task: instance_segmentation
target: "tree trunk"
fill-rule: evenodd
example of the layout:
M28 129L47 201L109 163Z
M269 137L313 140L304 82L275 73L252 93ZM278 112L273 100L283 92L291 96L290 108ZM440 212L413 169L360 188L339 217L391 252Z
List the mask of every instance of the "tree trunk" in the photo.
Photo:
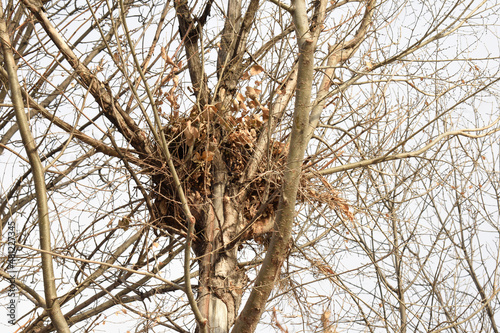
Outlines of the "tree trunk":
M242 216L235 198L237 193L236 186L228 184L226 166L219 151L216 151L212 166L213 170L212 200L206 210L203 234L205 245L202 249L197 251L200 275L199 279L198 300L198 305L203 316L208 319L208 326L209 332L219 333L228 332L235 320L241 302L243 286L247 280L244 271L238 269L237 258L237 246L228 249L220 250L236 236L242 224Z

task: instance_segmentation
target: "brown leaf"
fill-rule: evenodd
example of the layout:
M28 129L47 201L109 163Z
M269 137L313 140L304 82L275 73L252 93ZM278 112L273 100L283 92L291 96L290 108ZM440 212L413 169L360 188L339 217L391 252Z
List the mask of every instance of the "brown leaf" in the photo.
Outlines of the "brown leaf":
M186 138L186 143L188 146L192 146L197 138L199 137L199 130L196 128L191 126L191 122L192 121L188 120L186 126L186 130L185 128L184 134Z
M213 111L223 111L223 109L224 107L222 102L219 102L215 104L215 110Z
M238 92L236 96L236 99L240 102L244 102L246 99L244 95L239 92Z
M130 221L131 220L127 217L123 217L122 220L121 218L118 224L118 227L126 231L127 230L129 229Z
M214 105L206 105L204 108L204 110L201 115L204 120L213 120L215 117L216 112L217 114L217 107Z
M258 97L261 92L261 90L253 88L254 87L247 86L246 89L246 96L251 99L253 100L258 98Z
M269 118L269 108L265 107L261 107L262 113L262 117L264 121L267 121Z
M213 160L214 152L208 151L203 151L203 153L201 155L197 152L195 152L194 161L199 162L206 161L204 162L209 162Z
M249 70L251 76L257 75L264 71L263 67L259 65L254 65L250 68L250 72Z
M235 99L234 99L231 105L230 109L232 112L236 112L239 111L239 102Z
M327 309L327 311L326 309L322 315L322 321L324 322L328 322L329 319L331 315L331 311Z
M159 206L159 210L161 215L166 215L168 211L168 209L167 202L165 200L161 200Z
M249 80L251 76L250 75L248 72L248 71L244 73L243 74L241 78L241 80Z
M165 61L168 65L170 65L174 67L178 67L174 64L176 63L168 56L167 52L166 52L164 47L162 47L162 52L161 56Z
M374 67L372 63L369 59L365 59L366 70L367 69L369 71L371 71L373 68Z
M170 103L173 108L176 109L178 105L176 101L176 96L173 94L169 94L171 95L167 95L166 98Z
M240 101L239 104L239 108L245 111L249 111L248 110L246 106L245 103L244 103Z
M236 131L230 134L229 137L230 141L231 141L238 144L246 144L251 145L253 140L251 132L246 129L242 130Z
M259 128L263 125L263 121L261 120L259 115L253 114L250 116L248 116L244 118L246 123L249 127L253 127L252 129L253 131L253 128Z
M202 160L203 160L207 162L209 162L213 160L214 152L210 151L203 151L202 155L201 156Z
M167 58L167 55L166 50L164 46L162 46L161 49L161 56L166 62Z
M227 117L221 122L221 123L227 131L231 131L235 128L236 128L237 123L236 119L232 116L231 115Z

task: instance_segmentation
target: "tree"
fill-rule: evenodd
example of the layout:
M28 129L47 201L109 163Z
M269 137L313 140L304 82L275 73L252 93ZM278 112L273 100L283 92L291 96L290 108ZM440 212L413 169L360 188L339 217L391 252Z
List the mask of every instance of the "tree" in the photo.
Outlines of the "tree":
M18 276L12 281L7 256L0 276L13 282L31 303L18 320L22 332L91 331L118 318L131 318L130 331L252 332L270 325L276 331L368 331L497 332L498 288L498 176L497 169L499 62L497 11L496 1L311 1L203 1L45 1L23 0L19 4L9 1L1 7L0 37L2 42L0 151L6 175L2 181L1 225L16 224Z

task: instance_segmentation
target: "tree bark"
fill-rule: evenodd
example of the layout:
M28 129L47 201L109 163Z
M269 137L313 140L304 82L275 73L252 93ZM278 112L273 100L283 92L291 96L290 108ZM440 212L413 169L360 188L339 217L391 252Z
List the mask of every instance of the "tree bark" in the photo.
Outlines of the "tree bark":
M229 184L225 163L219 151L216 150L212 166L213 172L212 199L207 209L204 233L206 246L197 254L199 258L198 262L200 270L198 303L201 312L208 320L209 332L221 333L228 332L236 317L241 302L243 286L246 281L246 276L244 272L238 269L237 258L237 246L224 250L224 245L229 243L237 234L242 224L242 216L238 209L238 203L232 198L236 197L236 187Z

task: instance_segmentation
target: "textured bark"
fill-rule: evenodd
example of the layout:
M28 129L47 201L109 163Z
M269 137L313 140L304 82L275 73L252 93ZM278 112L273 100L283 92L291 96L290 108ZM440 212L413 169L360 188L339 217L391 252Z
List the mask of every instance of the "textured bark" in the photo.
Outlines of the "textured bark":
M226 20L221 35L220 49L218 53L217 66L217 71L220 80L222 78L224 70L229 63L233 55L231 54L235 44L237 40L237 34L241 26L241 0L230 0L227 5L228 7Z
M250 30L254 23L255 16L259 7L260 0L251 0L242 19L241 16L241 0L234 0L229 2L228 11L228 16L229 20L225 24L221 41L221 48L218 55L218 73L219 81L218 88L215 99L227 106L229 105L231 100L235 97L237 85L244 69L242 60L244 55Z
M208 320L209 332L227 332L234 323L241 301L243 286L246 280L245 273L237 268L237 247L222 250L222 248L234 238L242 224L241 215L237 207L237 203L230 198L235 198L236 188L228 184L227 171L222 155L217 150L213 164L214 176L212 188L213 194L212 200L206 214L206 226L204 230L205 246L197 255L200 257L199 262L200 271L199 286L199 296L198 301L200 310Z
M200 52L199 37L199 33L201 28L193 18L187 0L175 1L176 5L176 11L179 24L179 31L183 39L188 65L189 72L193 86L194 93L197 97L197 101L202 109L208 102L209 96L206 85L206 76L204 71Z

